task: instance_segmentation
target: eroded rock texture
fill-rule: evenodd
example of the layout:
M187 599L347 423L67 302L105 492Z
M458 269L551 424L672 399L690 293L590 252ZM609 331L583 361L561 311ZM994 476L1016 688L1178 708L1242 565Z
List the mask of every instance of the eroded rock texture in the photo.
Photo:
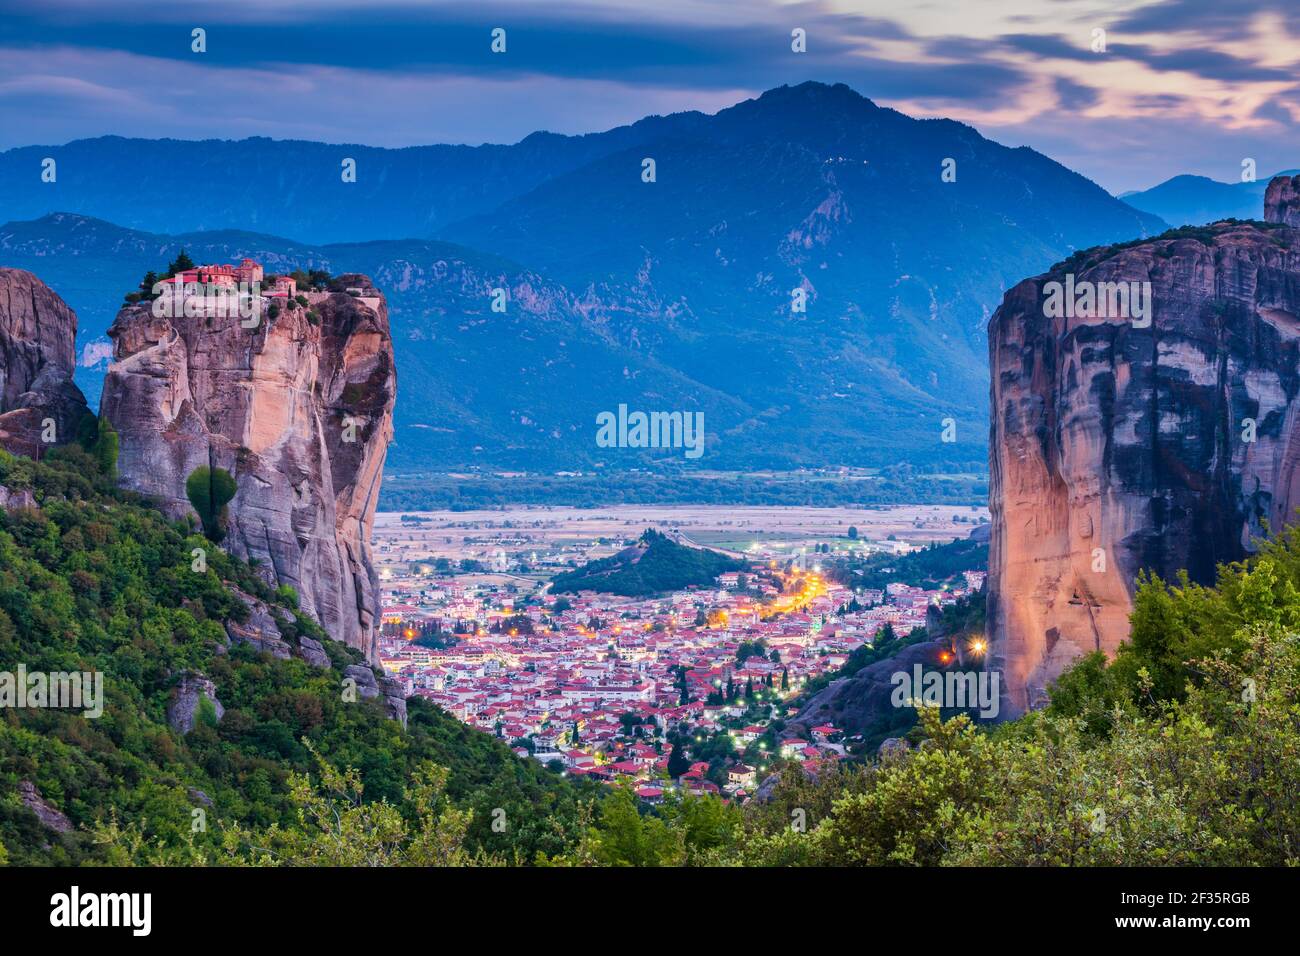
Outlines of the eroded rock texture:
M1300 229L1300 175L1292 177L1280 176L1271 180L1266 190L1265 201L1265 221L1279 223Z
M213 717L219 722L224 715L225 709L218 698L215 684L202 674L188 672L182 675L174 687L166 709L166 715L169 725L180 734L188 734L199 721L202 706L201 701L205 699L210 706Z
M1268 225L1218 223L1184 235L1085 253L1011 289L989 325L992 413L990 447L992 532L989 585L990 667L1003 670L1003 718L1042 704L1048 684L1079 656L1098 649L1112 655L1128 634L1135 577L1145 567L1170 580L1183 568L1194 581L1212 582L1216 563L1242 558L1263 530L1292 520L1300 498L1300 234L1295 181L1278 179L1268 189ZM1068 272L1077 282L1151 283L1151 325L1118 315L1050 319L1045 315L1046 283L1064 280Z
M82 417L88 414L85 398L72 380L75 361L76 316L62 299L34 275L23 270L0 268L0 446L12 453L35 457L49 444L42 439L52 434L57 444L75 439ZM53 420L53 433L48 430L47 421Z
M66 833L75 830L74 826L65 814L43 797L34 783L29 780L19 780L17 787L18 796L24 806L35 814L36 818L44 827L58 833Z
M114 359L106 379L101 409L120 435L119 471L126 486L155 497L172 516L195 515L186 492L186 478L202 465L224 469L234 477L238 490L229 504L223 546L239 557L252 559L270 583L295 587L303 610L315 617L331 636L374 657L379 619L377 574L373 566L369 540L389 440L396 380L385 300L365 276L341 276L338 285L361 293L308 293L306 308L289 300L274 319L265 315L256 329L243 328L238 316L155 317L148 302L122 308L113 325Z

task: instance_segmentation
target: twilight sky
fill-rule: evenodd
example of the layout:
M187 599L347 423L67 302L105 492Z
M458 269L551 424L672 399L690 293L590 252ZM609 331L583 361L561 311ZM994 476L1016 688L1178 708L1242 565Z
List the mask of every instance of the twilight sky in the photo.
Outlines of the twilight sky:
M918 116L945 116L967 122L998 142L1036 148L1115 191L1147 187L1181 171L1236 181L1243 157L1255 158L1260 176L1300 165L1300 0L648 0L183 0L166 4L139 0L0 0L0 149L108 134L194 139L263 136L396 146L431 143L514 142L537 129L576 134L606 129L650 114L696 109L712 112L771 87L810 79L846 83L878 103ZM490 53L492 28L507 29L507 53ZM790 30L806 29L808 53L791 53ZM191 52L192 28L207 29L207 53ZM1092 52L1094 29L1106 30L1106 52Z

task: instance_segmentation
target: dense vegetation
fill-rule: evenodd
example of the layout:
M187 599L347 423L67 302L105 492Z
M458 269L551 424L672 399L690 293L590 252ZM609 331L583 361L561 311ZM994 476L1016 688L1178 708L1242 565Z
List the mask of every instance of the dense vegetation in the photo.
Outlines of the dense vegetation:
M269 847L284 861L323 859L312 825L299 821L298 810L316 785L336 797L327 765L354 771L360 815L372 822L391 810L417 830L426 811L458 823L458 845L467 857L525 860L568 847L579 831L584 797L574 785L533 762L517 759L502 742L470 728L420 699L409 701L409 730L386 717L380 702L344 700L341 667L361 661L358 653L326 639L314 621L294 613L294 595L270 589L247 564L234 560L184 524L168 522L139 497L113 489L94 455L77 445L55 450L41 463L0 453L0 484L12 492L31 491L38 507L0 509L0 672L98 671L104 675L105 712L95 720L68 709L0 708L0 844L11 865L193 859L253 861ZM303 634L323 641L334 666L315 670L300 659L280 660L241 644L226 648L225 620L245 620L250 612L231 585L267 602L291 645ZM181 675L197 672L212 680L225 711L219 722L212 707L201 708L194 729L183 735L167 723L166 706ZM65 813L74 829L61 835L43 827L21 798L21 782L32 783L45 801ZM195 830L198 809L205 825Z
M833 579L856 588L884 589L887 584L897 582L927 589L937 589L951 582L965 570L986 570L988 562L988 541L966 538L942 544L932 544L918 551L903 555L872 553L836 559L827 572Z
M518 503L579 507L600 507L616 504L704 504L794 506L820 506L912 504L982 505L988 500L988 478L903 471L868 479L847 479L793 475L713 474L654 474L635 472L577 475L473 476L415 473L386 475L379 505L384 510L473 510L499 508Z
M697 586L704 587L711 585L720 573L745 570L745 562L710 550L682 545L651 529L647 529L635 545L625 549L610 557L591 562L573 571L557 575L552 582L552 593L575 593L585 590L640 597Z
M1285 224L1254 220L1244 220L1231 217L1211 223L1178 226L1153 237L1132 239L1122 242L1095 246L1075 251L1051 270L1053 274L1080 272L1093 268L1102 262L1125 250L1157 242L1168 241L1191 240L1209 246L1220 236L1241 225L1248 225L1257 229L1274 232L1274 242L1288 249ZM1156 252L1167 258L1173 250L1167 247Z

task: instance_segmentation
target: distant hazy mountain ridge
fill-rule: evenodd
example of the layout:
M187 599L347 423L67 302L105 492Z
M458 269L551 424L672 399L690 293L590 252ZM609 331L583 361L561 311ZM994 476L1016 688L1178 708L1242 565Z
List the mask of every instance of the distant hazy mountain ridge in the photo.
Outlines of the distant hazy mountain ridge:
M1255 219L1259 217L1270 176L1247 182L1221 182L1204 176L1178 175L1147 190L1124 194L1120 198L1133 207L1160 217L1173 226L1204 224L1228 218ZM1277 175L1295 175L1296 170Z
M697 466L729 469L913 463L965 465L983 460L987 430L984 326L1006 287L1080 248L1154 234L1164 223L1115 199L1095 184L1027 148L1007 149L956 122L915 120L876 105L846 87L811 83L778 89L716 114L682 113L580 138L538 134L512 146L378 149L265 140L154 143L110 138L0 154L0 201L13 217L75 211L154 232L119 230L107 222L62 215L0 226L0 262L34 268L80 312L92 347L121 295L148 269L183 246L208 259L253 255L272 269L310 266L370 275L388 293L398 360L406 372L392 461L398 467L606 468L685 467L680 456L596 445L595 417L622 404L651 411L704 413L706 444ZM173 233L255 227L312 241L415 238L319 245L241 232ZM46 152L60 159L57 185L24 172ZM357 182L341 182L339 163L356 158ZM643 181L644 160L655 160L654 182ZM505 293L505 312L490 309L498 288ZM946 159L956 181L942 180Z

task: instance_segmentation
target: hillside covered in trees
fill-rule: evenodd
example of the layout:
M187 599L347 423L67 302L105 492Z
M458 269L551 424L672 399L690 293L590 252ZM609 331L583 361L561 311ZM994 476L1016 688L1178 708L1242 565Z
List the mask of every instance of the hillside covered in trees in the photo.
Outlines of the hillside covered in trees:
M712 584L717 576L725 572L745 570L745 562L711 550L683 545L652 529L647 529L636 543L610 557L591 562L574 571L557 575L552 582L552 593L575 593L585 590L639 597L696 586L704 587Z
M104 463L76 444L55 450L42 462L0 454L0 673L100 672L105 698L102 716L90 719L71 709L0 707L0 863L47 865L123 862L364 862L363 858L323 853L331 842L304 801L317 782L370 825L386 827L383 843L424 816L455 824L455 852L411 857L428 862L491 858L514 862L565 850L578 834L582 797L570 782L419 699L408 701L408 729L386 715L382 699L347 693L344 668L364 664L360 653L330 640L312 620L298 613L291 589L271 590L250 567L210 545L198 529L167 521L142 498L113 488ZM329 657L312 665L295 654L288 659L227 639L227 622L247 622L249 597L267 608L288 645L317 641ZM180 684L200 677L212 683L216 704L200 695L188 732L169 717Z

